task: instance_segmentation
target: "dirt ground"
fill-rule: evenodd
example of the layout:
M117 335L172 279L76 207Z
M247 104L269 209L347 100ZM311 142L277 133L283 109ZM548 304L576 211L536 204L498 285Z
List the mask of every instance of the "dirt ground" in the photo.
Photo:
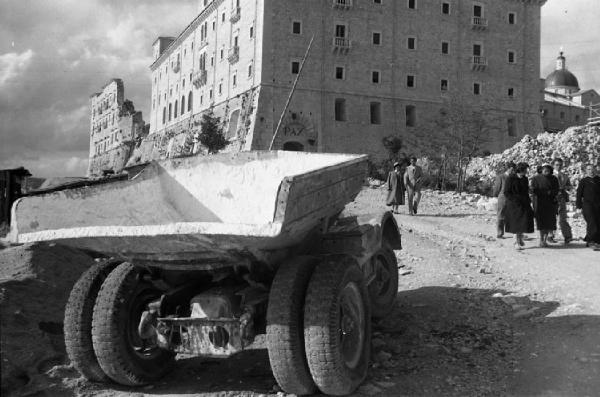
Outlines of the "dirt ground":
M556 244L546 249L538 248L532 234L524 251L515 251L511 239L495 239L494 213L478 209L470 196L426 192L418 216L409 217L405 207L396 218L401 227L404 249L398 252L400 281L398 298L390 316L374 326L373 361L368 378L355 395L366 396L598 396L600 392L600 253L587 249L580 239L567 246ZM49 387L29 395L126 396L282 396L271 374L263 339L258 339L252 350L223 361L179 357L177 369L157 384L141 389L129 389L111 385L98 385L83 381L69 366L57 365L45 372ZM365 188L351 207L355 212L374 213L384 209L384 189ZM582 237L583 225L581 219L573 219L575 238Z

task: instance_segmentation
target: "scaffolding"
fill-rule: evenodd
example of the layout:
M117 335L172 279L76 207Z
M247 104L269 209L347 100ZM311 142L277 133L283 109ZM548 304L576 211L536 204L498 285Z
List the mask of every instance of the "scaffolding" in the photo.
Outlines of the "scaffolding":
M586 128L587 126L588 131L590 131L595 127L600 127L600 103L594 104L590 103L589 108L589 117L587 121Z

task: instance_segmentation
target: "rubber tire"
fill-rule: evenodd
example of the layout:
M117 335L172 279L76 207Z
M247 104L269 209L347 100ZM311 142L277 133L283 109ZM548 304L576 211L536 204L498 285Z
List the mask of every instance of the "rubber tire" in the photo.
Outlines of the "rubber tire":
M113 381L126 386L142 386L158 380L173 368L175 354L165 350L157 350L155 356L151 358L141 358L127 340L131 325L137 329L137 324L129 324L138 320L130 318L132 299L138 291L146 291L159 297L160 293L156 291L149 284L139 280L140 271L130 263L123 263L112 271L103 284L98 295L94 309L92 325L92 338L94 350L101 368Z
M120 262L113 260L106 260L93 265L83 273L74 285L72 289L65 307L64 326L64 338L67 355L74 368L87 379L94 382L105 382L110 380L101 368L94 352L92 340L92 320L95 301L102 284L109 274Z
M362 271L353 259L349 257L338 257L325 260L319 264L315 270L309 283L305 302L304 327L305 348L309 367L313 380L322 393L330 395L347 395L353 392L367 376L370 355L371 335L371 318L369 296ZM364 335L363 346L358 363L353 369L347 367L344 362L338 344L340 308L339 301L340 293L344 287L351 282L357 285L361 295L364 312Z
M317 390L310 373L306 359L304 348L304 328L303 321L305 296L307 287L317 261L315 257L302 256L283 263L278 269L271 287L267 312L267 325L266 338L269 358L273 374L279 386L287 393L299 395L314 394Z
M377 296L369 289L371 306L371 311L373 318L378 319L385 318L391 311L398 293L398 285L399 281L398 276L398 262L393 250L387 247L384 247L377 251L373 257L374 258L378 255L382 255L388 262L388 270L391 277L390 281L391 281L387 295L383 297Z

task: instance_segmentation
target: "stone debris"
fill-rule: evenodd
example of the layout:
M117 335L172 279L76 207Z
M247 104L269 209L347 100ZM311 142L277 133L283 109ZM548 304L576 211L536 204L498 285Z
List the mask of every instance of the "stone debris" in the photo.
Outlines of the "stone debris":
M509 161L518 162L527 162L532 168L545 163L550 163L554 158L561 157L565 163L566 171L571 178L571 182L576 185L583 176L583 166L588 163L597 164L600 159L600 127L595 127L589 130L584 127L572 127L558 133L543 133L535 137L527 135L519 142L512 147L499 154L495 154L482 158L473 159L466 170L471 186L477 185L482 191L484 186L491 187L497 173L500 163Z

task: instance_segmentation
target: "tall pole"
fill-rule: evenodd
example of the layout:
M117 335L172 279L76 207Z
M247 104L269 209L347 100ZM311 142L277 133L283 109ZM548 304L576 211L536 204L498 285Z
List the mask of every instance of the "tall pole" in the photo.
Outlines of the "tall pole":
M288 108L294 93L306 60L308 57L314 38L314 33L310 41L307 49L302 60L300 65L299 70L287 99L283 110L281 114L277 125L271 141L269 146L269 150L272 150L272 148L280 128Z

